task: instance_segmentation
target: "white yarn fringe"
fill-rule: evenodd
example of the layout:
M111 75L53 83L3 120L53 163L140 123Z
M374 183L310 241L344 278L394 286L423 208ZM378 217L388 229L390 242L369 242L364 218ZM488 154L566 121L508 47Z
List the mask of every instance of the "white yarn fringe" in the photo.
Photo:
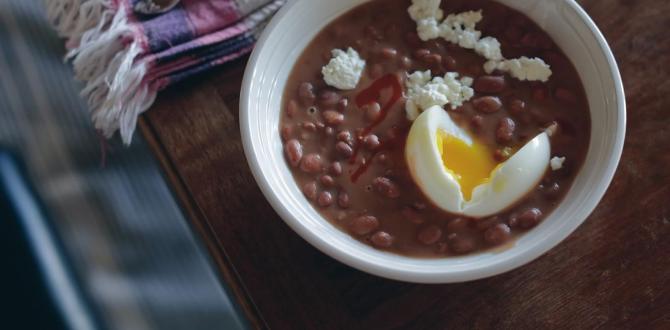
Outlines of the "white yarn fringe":
M156 98L156 91L150 89L143 80L147 72L147 63L137 59L143 49L130 24L126 12L127 8L113 8L111 0L46 0L48 17L60 35L68 39L68 44L73 46L66 56L66 60L72 60L76 78L86 83L81 95L86 98L91 109L92 119L95 126L105 137L110 138L118 129L124 143L130 144L136 125L138 116L149 108Z

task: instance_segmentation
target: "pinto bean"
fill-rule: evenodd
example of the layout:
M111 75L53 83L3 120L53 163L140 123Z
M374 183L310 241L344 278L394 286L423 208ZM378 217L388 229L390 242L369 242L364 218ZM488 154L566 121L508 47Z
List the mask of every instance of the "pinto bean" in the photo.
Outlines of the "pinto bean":
M371 236L371 240L374 246L378 247L379 248L386 248L390 247L393 243L394 239L393 236L388 233L383 231L380 231Z
M304 105L309 105L313 104L313 103L316 98L316 96L314 92L314 87L311 83L307 82L304 82L299 85L298 91L298 95L301 101Z
M302 145L299 141L295 139L291 139L286 143L284 148L286 156L289 162L292 167L297 167L300 163L303 157L303 149Z
M442 63L442 56L438 54L431 54L424 56L420 59L430 65L439 67Z
M337 177L343 174L343 170L342 166L340 162L334 162L330 165L329 169L329 173L334 176Z
M350 204L350 198L349 194L343 191L340 191L338 195L338 201L337 199L338 206L344 209L345 209L349 208Z
M368 215L360 216L353 219L349 224L349 230L355 234L361 236L366 235L376 230L380 226L379 221L376 217Z
M302 123L302 128L307 131L310 132L315 132L317 129L317 127L315 123L311 122L306 122Z
M452 71L456 70L457 63L455 59L452 57L448 55L446 55L442 57L442 64L447 71Z
M474 90L480 93L500 93L505 89L506 85L505 77L501 76L485 75L486 76L481 76L477 78L474 82L473 86Z
M349 131L345 130L339 132L336 137L338 141L341 141L351 145L352 143L353 145L353 139L352 135Z
M376 150L381 144L381 143L378 136L373 134L369 134L371 135L367 135L364 139L363 142L366 148L370 150Z
M326 124L332 126L337 126L343 123L344 121L344 115L341 113L337 111L333 110L327 110L322 113L322 115Z
M411 68L413 63L411 59L409 57L405 56L404 55L401 59L401 63L403 67L403 68L407 69Z
M395 48L388 47L381 49L381 56L386 59L393 59L397 56L398 52Z
M379 117L381 113L381 107L379 103L375 102L369 104L364 106L363 109L365 113L367 119L372 122L377 120Z
M415 58L421 60L423 60L424 57L430 55L430 50L421 48L423 49L418 49L413 52L414 59Z
M320 193L318 197L317 202L321 207L329 207L333 202L333 197L331 193L327 191L324 191Z
M511 230L508 225L503 223L499 223L487 229L484 233L484 239L488 244L493 245L499 245L509 240L511 236Z
M477 221L476 226L480 231L485 231L490 228L501 222L500 218L496 216L495 216L484 219L481 219Z
M335 185L335 181L333 177L329 175L324 175L320 177L320 181L323 186L326 187L331 187Z
M337 104L337 110L341 112L345 112L348 106L349 102L347 98L342 98Z
M467 218L457 218L452 220L448 223L446 228L448 232L452 233L460 231L468 227L469 221Z
M492 113L496 112L502 108L502 103L498 97L494 96L482 96L484 97L479 97L473 100L473 104L476 109L481 112L486 113Z
M527 107L525 102L523 100L517 99L513 99L509 102L508 106L509 112L514 116L519 116L526 112Z
M401 213L405 219L415 224L421 224L425 221L424 220L421 216L414 208L410 207L404 207L401 212Z
M299 111L299 107L297 101L293 100L290 100L287 105L287 115L289 118L293 118L297 113Z
M303 172L310 173L317 173L321 171L323 162L321 156L318 154L313 153L311 154L305 155L300 163L300 168Z
M476 244L473 239L459 234L453 233L448 236L448 241L450 250L456 253L461 254L466 254L471 252L476 249Z
M333 91L329 90L324 90L319 94L318 99L318 104L323 107L330 108L331 108L337 105L337 104L342 98L339 94Z
M352 147L348 144L344 142L341 141L337 143L336 142L335 149L340 156L344 158L347 158L352 156L354 152Z
M283 141L287 141L290 140L293 134L293 128L290 124L286 124L282 126L280 131L280 135Z
M484 123L484 118L480 115L476 115L472 117L470 123L471 127L475 130L477 130L481 129Z
M378 193L385 197L393 199L400 197L400 189L397 184L390 179L385 177L378 177L373 180L373 186Z
M438 242L442 236L442 229L435 225L430 225L420 230L417 236L418 241L426 245L431 245Z
M500 118L496 132L496 138L499 144L505 144L509 143L512 139L514 135L516 127L516 123L510 117Z
M312 181L305 184L302 189L303 192L308 199L313 201L317 200L318 190L316 182Z
M532 208L525 211L518 216L518 221L519 227L525 229L529 229L536 226L539 223L542 216L542 211L537 208Z

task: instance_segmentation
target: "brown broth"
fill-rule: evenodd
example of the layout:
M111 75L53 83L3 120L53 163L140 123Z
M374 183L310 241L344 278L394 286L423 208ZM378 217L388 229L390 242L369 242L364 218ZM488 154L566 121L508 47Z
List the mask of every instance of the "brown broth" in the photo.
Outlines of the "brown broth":
M406 119L403 97L392 105L383 121L377 123L367 117L370 110L357 106L355 99L383 75L395 74L403 87L405 73L432 68L434 76L451 70L475 78L485 75L483 68L484 59L470 50L462 49L443 40L417 41L416 26L407 13L410 0L374 0L353 9L329 24L312 41L295 64L286 86L280 131L285 142L297 141L302 149L302 160L293 167L294 177L300 188L309 185L306 194L325 218L357 239L391 252L414 257L442 257L479 251L503 245L534 226L556 208L569 189L584 160L589 144L591 123L587 101L579 76L571 63L546 33L524 15L496 2L481 0L456 0L444 1L445 14L482 9L484 19L477 26L484 36L494 36L501 42L504 56L509 59L524 56L541 58L551 65L553 73L548 83L524 82L505 76L506 87L498 93L476 93L474 98L462 107L448 112L455 121L475 134L492 150L521 147L553 122L558 123L558 133L551 139L552 154L566 157L564 168L558 171L549 170L537 188L511 208L494 217L483 219L468 219L450 214L432 205L411 178L404 160L404 141L412 123ZM353 47L367 63L365 73L354 91L340 91L325 85L320 70L330 59L331 49ZM473 106L473 99L486 95L497 96L503 103L502 109L493 113L482 113ZM511 118L517 126L510 142L500 143L495 133L502 118ZM376 216L378 225L370 225L373 230L360 235L353 233L356 219L365 215ZM367 129L379 138L381 145L378 150L369 150L359 135ZM338 150L338 132L347 130L354 137L348 150ZM416 53L421 48L443 57L440 64L428 63ZM508 239L497 244L491 225L511 229ZM379 176L392 181L395 192L377 191L385 182L374 182ZM325 121L324 113L329 110L344 114L329 126ZM388 87L381 94L379 101L382 108L393 97ZM344 172L339 176L333 175L330 166L338 161ZM525 110L518 112L511 105L516 99L525 102ZM338 97L347 98L348 106L330 104ZM338 206L338 195L345 192L349 201ZM537 208L542 215L535 220L527 210ZM321 161L305 161L307 154L318 155ZM311 84L316 100L311 99L305 83ZM472 125L474 116L482 117L478 128ZM382 231L391 236L374 234ZM445 62L447 57L454 60L450 63Z

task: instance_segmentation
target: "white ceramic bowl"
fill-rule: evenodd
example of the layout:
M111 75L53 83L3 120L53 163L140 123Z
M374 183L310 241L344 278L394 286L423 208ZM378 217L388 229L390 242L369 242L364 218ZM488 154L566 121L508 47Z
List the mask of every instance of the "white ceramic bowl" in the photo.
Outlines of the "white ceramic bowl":
M431 260L410 258L379 251L359 242L330 224L307 201L295 182L284 159L279 129L281 102L286 80L297 58L319 30L332 20L365 0L296 0L288 2L267 27L250 59L243 83L240 112L242 137L248 162L261 189L274 208L289 226L315 247L345 264L382 277L411 282L434 283L462 282L496 275L524 265L543 254L563 240L581 224L596 207L609 185L617 167L624 143L626 114L624 92L616 62L604 38L587 14L573 0L498 0L526 14L549 33L576 66L586 89L593 123L590 146L584 166L562 204L538 226L522 236L513 248L498 252L486 252L465 256Z

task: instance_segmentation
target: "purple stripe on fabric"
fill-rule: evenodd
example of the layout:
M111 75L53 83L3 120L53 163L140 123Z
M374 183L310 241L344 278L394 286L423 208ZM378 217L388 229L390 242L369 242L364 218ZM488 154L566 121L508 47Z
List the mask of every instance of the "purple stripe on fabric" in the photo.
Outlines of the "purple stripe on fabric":
M194 67L190 67L187 69L173 73L168 76L158 79L152 83L152 88L156 88L157 90L161 90L167 87L192 76L202 73L212 68L225 64L248 54L252 51L253 45L242 49L235 53L229 54L212 61L204 63Z
M182 0L180 4L169 12L155 16L134 14L142 25L146 34L150 51L154 53L162 51L217 30L223 29L237 21L248 13L240 13L236 2L232 0ZM139 0L125 0L134 6Z
M187 70L191 67L196 67L203 63L212 62L221 58L225 58L231 54L239 53L242 50L252 46L256 40L248 35L243 37L227 40L220 44L211 46L191 55L180 57L179 59L153 67L148 74L148 80L151 81L159 79L164 76L177 72Z
M244 35L250 32L249 26L243 21L232 26L217 32L205 35L197 39L179 45L158 53L148 55L149 61L158 63L166 61L178 56L180 56L185 53L189 53L195 50L210 47L210 45L219 43L229 39Z
M196 35L200 36L222 28L238 20L241 16L234 1L226 0L213 1L209 0L182 0L182 4L186 11Z
M135 16L139 19L147 38L149 48L151 52L158 52L189 41L196 37L195 32L189 21L188 15L180 5L174 9L160 16L144 17L139 15Z
M249 3L238 3L245 0L182 0L180 4L169 12L153 16L137 14L132 9L139 0L112 0L124 4L129 14L129 19L136 28L145 50L141 58L149 64L149 71L143 80L154 89L162 89L176 82L249 53L256 41L255 37L268 19L283 4L284 0L254 0Z

